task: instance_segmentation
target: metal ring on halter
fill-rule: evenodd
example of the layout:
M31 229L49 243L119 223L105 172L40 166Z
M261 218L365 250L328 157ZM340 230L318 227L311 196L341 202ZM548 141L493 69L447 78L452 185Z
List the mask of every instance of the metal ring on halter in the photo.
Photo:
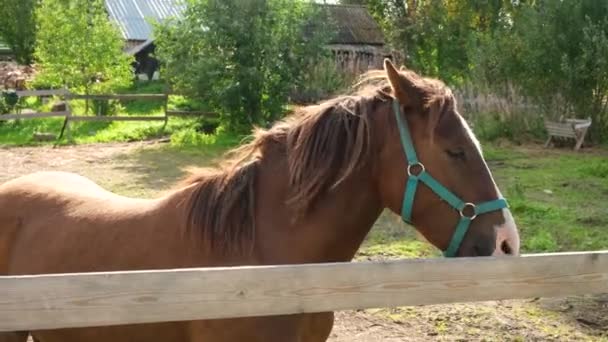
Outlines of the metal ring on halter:
M422 169L421 170L417 175L413 175L416 176L418 176L423 173L425 172L425 168L423 164L419 162L416 162L418 163L408 165L407 168L407 172L408 176L413 176L411 169L413 167L418 166Z
M473 220L477 217L476 208L475 204L471 203L465 203L462 209L460 210L459 211L461 217L467 217L471 220ZM470 217L465 215L464 212L464 211L467 207L471 207L473 211L473 215Z

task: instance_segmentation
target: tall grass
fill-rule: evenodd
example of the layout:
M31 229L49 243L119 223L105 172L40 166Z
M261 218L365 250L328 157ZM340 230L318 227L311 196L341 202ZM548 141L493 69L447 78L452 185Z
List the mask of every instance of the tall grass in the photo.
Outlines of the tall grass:
M458 88L455 92L460 112L472 126L478 136L485 141L494 141L500 138L506 138L515 142L520 142L545 138L543 120L545 116L543 108L530 101L513 87L507 85L500 94L489 90L489 88L468 83Z

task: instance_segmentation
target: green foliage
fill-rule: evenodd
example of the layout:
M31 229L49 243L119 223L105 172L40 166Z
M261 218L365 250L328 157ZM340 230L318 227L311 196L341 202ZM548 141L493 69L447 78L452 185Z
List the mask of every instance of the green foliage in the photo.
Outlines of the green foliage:
M266 125L282 115L290 90L299 85L310 66L314 65L326 53L322 46L325 41L327 28L316 24L322 18L316 6L310 6L306 1L276 0L200 0L188 2L182 18L178 20L169 20L157 26L157 53L162 64L165 77L176 91L208 104L221 115L222 123L231 130L238 131L248 130L253 125Z
M299 85L295 88L291 97L292 101L303 103L309 103L316 102L334 95L338 92L345 90L353 81L354 77L348 73L340 71L335 61L332 57L328 57L321 60L316 64L311 66L306 74L304 74Z
M107 16L102 0L75 0L71 1L57 0L43 0L36 12L38 20L38 33L35 54L42 72L35 79L34 85L42 88L67 86L72 91L89 93L107 92L128 86L132 80L131 63L133 59L122 52L122 40L116 27L111 24Z
M476 30L485 30L497 19L488 14L495 11L494 4L499 3L495 1L482 3L463 0L431 0L427 1L401 0L366 0L366 4L371 13L381 26L389 44L398 53L397 58L403 61L407 67L418 71L426 75L438 77L452 84L458 84L466 78L466 74L470 68L469 55L470 48L474 44Z
M560 116L592 118L591 136L598 140L608 137L608 111L606 107L608 99L608 3L589 0L575 0L563 2L557 1L536 2L529 5L523 3L513 15L510 24L501 26L491 34L481 38L478 52L474 58L480 81L487 83L498 93L509 83L514 85L540 106L543 113L554 119Z
M18 101L18 97L15 91L13 90L4 90L0 92L0 114L6 114L13 111Z
M10 108L9 107L6 103L4 97L0 97L0 115L9 113L10 112ZM1 126L1 122L0 124Z
M598 141L608 140L608 2L592 0L555 1L551 0L521 1L500 0L492 1L448 0L409 1L397 0L344 0L349 3L365 3L383 29L390 45L398 51L397 56L408 67L430 76L439 77L455 88L471 83L484 87L498 96L509 99L509 92L514 90L538 107L516 116L501 117L499 123L511 126L505 132L514 137L529 133L535 136L543 117L591 117L593 121L589 138Z
M36 28L34 10L39 0L3 0L0 6L0 40L4 41L11 49L18 63L30 65L33 61L33 57L35 38L35 32Z
M215 148L228 149L238 145L245 136L242 136L231 133L221 128L212 134L199 132L195 127L190 127L179 131L171 135L171 146L176 147L203 147L214 146Z

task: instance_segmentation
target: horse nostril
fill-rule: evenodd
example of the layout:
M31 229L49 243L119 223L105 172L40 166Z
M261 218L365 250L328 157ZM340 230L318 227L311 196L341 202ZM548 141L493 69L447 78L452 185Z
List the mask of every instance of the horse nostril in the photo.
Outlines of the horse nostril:
M506 240L504 240L501 245L501 251L508 255L511 255L513 251L512 252L512 248L509 245Z

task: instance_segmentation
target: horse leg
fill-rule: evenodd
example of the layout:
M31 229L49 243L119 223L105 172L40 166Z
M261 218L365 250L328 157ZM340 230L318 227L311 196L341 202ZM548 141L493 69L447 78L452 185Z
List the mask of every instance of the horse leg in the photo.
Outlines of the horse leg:
M29 336L29 332L0 332L0 342L27 342Z

